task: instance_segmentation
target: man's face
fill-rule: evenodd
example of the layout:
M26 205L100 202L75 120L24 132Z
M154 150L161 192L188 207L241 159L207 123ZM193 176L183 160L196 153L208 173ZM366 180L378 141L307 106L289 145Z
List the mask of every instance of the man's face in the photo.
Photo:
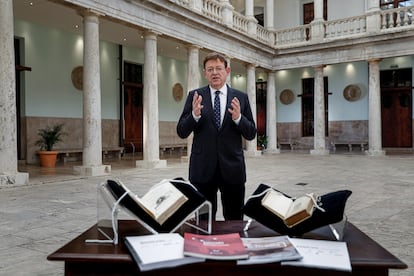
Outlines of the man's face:
M203 70L203 74L204 76L207 80L210 86L214 88L215 89L220 89L225 83L230 72L230 68L229 67L225 68L225 64L218 59L216 60L210 60L206 62L205 67Z

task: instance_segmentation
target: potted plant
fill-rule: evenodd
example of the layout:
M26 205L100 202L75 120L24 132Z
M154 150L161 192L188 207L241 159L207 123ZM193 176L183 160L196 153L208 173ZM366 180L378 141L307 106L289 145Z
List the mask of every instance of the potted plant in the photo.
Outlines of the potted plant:
M263 135L259 135L257 138L257 146L258 150L265 150L267 147L267 142L268 144L267 137L268 136Z
M63 124L58 124L51 126L47 126L44 128L38 130L38 134L40 138L34 143L40 147L40 151L39 149L38 153L40 161L40 165L43 167L55 167L58 152L53 150L54 145L62 141L62 135L64 135L63 128Z

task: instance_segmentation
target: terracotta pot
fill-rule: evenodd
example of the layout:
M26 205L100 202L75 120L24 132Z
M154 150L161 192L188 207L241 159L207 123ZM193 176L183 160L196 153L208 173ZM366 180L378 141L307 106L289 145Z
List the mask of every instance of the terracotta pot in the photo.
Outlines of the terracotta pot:
M51 168L55 167L57 158L58 151L38 151L39 158L41 167L47 167Z

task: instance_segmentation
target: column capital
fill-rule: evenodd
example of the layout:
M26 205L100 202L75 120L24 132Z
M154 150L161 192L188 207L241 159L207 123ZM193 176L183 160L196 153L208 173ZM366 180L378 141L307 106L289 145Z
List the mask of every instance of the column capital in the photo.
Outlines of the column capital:
M156 36L154 37L156 37L161 35L162 33L156 31L151 29L148 29L143 32L144 37Z
M259 65L252 63L248 63L247 65L246 63L246 68L249 69L254 69Z
M313 68L313 70L318 71L323 71L323 69L327 66L324 64L320 64L312 66Z
M83 9L78 11L78 14L83 17L88 17L92 16L92 17L94 16L98 18L100 17L104 17L106 15L103 13L99 12L92 9Z
M185 44L185 48L190 49L195 49L200 50L198 49L203 49L203 47L199 45L195 44Z
M314 65L313 67L316 71L318 69L322 70L327 66L325 64L322 64L318 65Z
M372 58L367 60L369 64L370 63L378 63L382 61L384 59L380 58Z

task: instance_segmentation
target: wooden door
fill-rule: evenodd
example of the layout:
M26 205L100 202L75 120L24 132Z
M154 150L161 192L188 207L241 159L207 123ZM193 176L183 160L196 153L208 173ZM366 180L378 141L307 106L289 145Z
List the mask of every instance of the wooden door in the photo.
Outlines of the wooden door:
M405 147L412 148L412 88L411 86L412 72L411 68L407 69L387 70L381 72L381 109L382 131L382 147L390 147L403 148Z
M256 104L257 110L256 114L257 120L256 124L257 128L257 134L258 136L262 136L262 135L266 136L266 100L267 86L267 82L257 82L256 85Z
M124 145L126 153L135 150L135 152L142 152L143 144L143 65L126 62L124 64L124 72L123 107L124 129Z
M303 4L303 23L304 25L308 24L312 22L314 18L314 4L312 1L311 3L307 3ZM327 0L324 0L323 5L323 16L324 20L327 20Z
M302 80L302 94L300 95L302 99L302 136L305 137L310 136L314 136L314 78L307 78ZM324 101L325 113L324 111L325 117L325 136L328 136L328 124L329 126L328 117L328 78L324 76Z
M126 152L132 152L134 145L135 149L135 152L142 152L143 136L142 116L143 112L142 95L143 90L142 87L132 86L124 86L124 118L125 122L124 129L125 132L124 137L124 144Z

